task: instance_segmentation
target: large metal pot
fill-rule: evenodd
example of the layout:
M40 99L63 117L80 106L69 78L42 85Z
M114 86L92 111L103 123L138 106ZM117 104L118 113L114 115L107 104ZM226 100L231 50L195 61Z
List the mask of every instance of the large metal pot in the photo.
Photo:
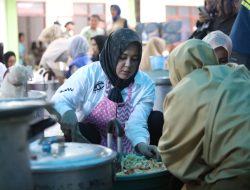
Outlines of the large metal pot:
M31 162L31 167L33 178L33 189L36 190L54 189L87 190L108 190L112 189L114 178L115 170L114 165L114 161L116 157L116 153L110 149L99 145L78 143L64 143L64 146L60 145L60 143L56 143L52 144L52 148L44 147L49 145L42 143L44 145L34 144L30 146L32 158L36 157ZM57 150L52 150L54 146L61 147Z
M27 82L29 83L27 85L28 90L34 90L41 91L45 92L47 96L47 100L50 100L51 98L54 94L61 84L58 80L55 79L56 77L53 71L52 70L48 70L44 68L40 68L39 70L34 73L34 76L32 80Z
M41 108L36 109L32 114L30 118L30 124L33 124L38 122L44 119L48 113L46 113L44 107L39 107ZM47 97L45 92L41 91L33 90L29 90L28 92L28 96L27 98L31 100L38 101L36 100L42 101L46 101L46 97Z
M28 84L28 88L29 90L33 90L42 91L46 93L47 99L48 100L50 100L52 96L53 96L55 92L59 87L61 85L59 81L57 80L51 80L45 81L46 80L42 81L29 81Z
M169 72L166 70L155 70L151 71L147 71L146 73L152 78L155 83L155 89L156 97L154 102L154 106L153 109L156 110L163 112L163 104L165 97L170 90L171 92L172 86L169 77Z
M45 101L39 100L35 100L31 98L25 98L15 99L0 99L0 155L0 189L3 190L32 190L32 181L30 168L29 164L28 151L27 132L29 128L30 119L36 110L47 105Z

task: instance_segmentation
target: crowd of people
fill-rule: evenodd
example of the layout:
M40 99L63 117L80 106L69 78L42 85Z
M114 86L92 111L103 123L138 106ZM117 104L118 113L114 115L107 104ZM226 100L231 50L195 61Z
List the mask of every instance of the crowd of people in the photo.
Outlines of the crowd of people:
M116 125L120 128L124 136L122 140L123 152L128 153L139 153L148 158L162 160L174 179L172 189L201 190L211 190L232 189L245 190L250 189L250 139L247 134L250 130L250 91L246 90L250 87L250 46L248 41L250 8L247 0L240 1L219 0L215 2L211 0L205 0L204 9L201 9L196 31L185 41L171 51L166 62L172 87L162 103L164 107L163 112L153 110L155 95L155 85L152 79L143 71L151 69L149 57L153 55L162 55L167 46L163 39L155 37L149 40L145 47L136 31L129 28L126 20L120 16L121 11L118 5L112 5L110 9L114 23L105 33L98 25L99 15L91 15L90 20L90 25L84 28L79 35L72 35L74 23L69 21L65 26L67 35L59 30L58 23L44 30L39 37L46 47L46 51L42 54L39 65L56 73L60 61L67 64L68 70L63 70L65 79L52 98L54 106L50 113L57 116L66 141L92 143L107 146L107 127L110 121L116 121ZM12 51L4 53L3 62L7 70L16 62L16 56ZM116 140L112 146L112 150L118 150ZM117 134L113 134L113 138L117 139Z

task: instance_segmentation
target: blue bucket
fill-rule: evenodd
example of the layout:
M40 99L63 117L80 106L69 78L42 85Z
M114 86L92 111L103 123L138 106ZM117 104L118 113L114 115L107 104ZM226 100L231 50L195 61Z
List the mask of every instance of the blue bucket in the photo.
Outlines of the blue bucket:
M164 63L165 63L165 59L164 56L150 56L150 60L151 70L163 70L165 68Z

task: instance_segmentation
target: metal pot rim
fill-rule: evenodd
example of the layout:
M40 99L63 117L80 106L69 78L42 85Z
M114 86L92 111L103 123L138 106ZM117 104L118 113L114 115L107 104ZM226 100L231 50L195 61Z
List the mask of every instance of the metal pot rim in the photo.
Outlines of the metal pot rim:
M64 171L68 171L88 168L95 167L106 164L114 161L116 157L116 152L108 148L104 147L100 145L89 144L79 143L64 143L66 144L65 153L63 156L56 158L53 157L53 155L36 160L31 160L31 166L32 172L47 172ZM80 152L78 151L82 151L82 153Z

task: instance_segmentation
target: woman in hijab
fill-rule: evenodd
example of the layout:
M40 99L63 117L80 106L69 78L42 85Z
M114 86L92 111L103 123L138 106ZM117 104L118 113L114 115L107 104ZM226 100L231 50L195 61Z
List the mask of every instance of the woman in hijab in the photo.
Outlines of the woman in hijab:
M246 67L233 64L219 64L218 60L211 46L203 41L194 39L186 42L173 50L170 55L168 61L171 82L174 88L166 97L164 105L164 121L163 134L159 142L159 148L162 160L170 172L184 182L187 190L220 190L224 189L231 190L238 189L236 190L250 189L250 136L244 134L248 134L250 130L250 91L246 90L250 88L250 74Z
M121 14L121 10L119 6L117 5L111 5L110 8L111 13L112 17L112 24L109 28L108 26L108 33L110 33L116 31L118 29L124 28L128 28L127 20L126 19L121 17L120 14Z
M91 59L93 62L98 61L99 61L99 57L100 53L102 50L105 42L107 38L105 35L97 35L91 38L92 57Z
M139 65L141 59L142 47L141 41L137 33L129 29L121 29L110 34L105 44L100 56L100 61L87 65L77 70L57 91L52 99L55 104L54 108L59 113L61 118L60 122L66 138L70 138L70 130L73 141L89 142L107 146L107 125L109 121L115 118L121 124L122 130L125 134L122 141L123 147L123 152L127 153L136 151L148 157L158 157L156 146L150 145L150 138L148 128L148 118L152 110L155 94L154 83L147 75L140 71L138 71ZM116 135L114 135L112 149L117 151ZM88 128L93 131L89 132Z
M231 56L232 50L232 41L229 36L218 30L211 32L205 36L202 40L206 42L211 45L212 49L213 48L218 59L220 64L228 63L229 61L229 57Z
M69 49L69 53L70 57L74 60L69 64L69 68L67 72L66 73L66 77L69 78L75 71L81 67L86 65L91 62L91 60L89 56L87 54L89 49L89 45L85 37L78 35L76 36L74 36L70 44Z

